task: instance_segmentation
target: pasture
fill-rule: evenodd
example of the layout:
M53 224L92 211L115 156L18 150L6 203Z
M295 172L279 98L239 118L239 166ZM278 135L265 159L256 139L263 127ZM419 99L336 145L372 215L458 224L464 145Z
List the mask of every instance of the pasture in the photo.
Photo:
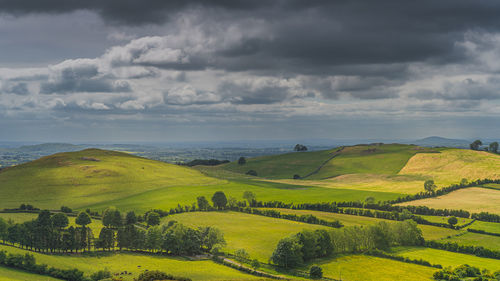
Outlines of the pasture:
M401 262L388 259L362 255L351 255L349 256L343 256L333 259L319 261L315 263L321 266L323 270L324 276L338 280L361 281L398 280L413 281L432 280L432 275L437 269L419 265Z
M0 266L0 281L58 281L62 279L57 279L52 277L30 273L23 271L11 268Z
M500 213L500 190L489 189L477 187L472 187L454 191L448 194L437 197L418 200L401 203L396 205L405 206L411 205L416 206L426 206L431 208L448 209L461 209L477 213L481 212Z
M66 269L77 268L88 274L104 269L108 269L113 273L120 273L124 271L131 272L131 275L122 275L125 281L129 281L145 270L160 270L178 276L188 277L194 280L259 280L259 278L253 276L222 265L217 264L209 260L192 261L178 257L169 257L151 254L129 253L110 253L69 255L48 255L32 252L30 252L34 255L38 263L42 263L62 269ZM9 252L23 254L28 252L24 250L7 246L0 245L0 250L5 250Z
M297 233L304 229L314 230L315 229L331 229L326 227L287 220L234 212L194 212L190 213L183 213L165 217L161 222L175 221L195 227L198 226L211 226L219 228L224 234L227 245L225 249L231 253L238 249L244 249L249 253L251 258L256 258L263 262L267 262L277 245L279 240L287 236Z
M500 235L500 223L489 222L477 221L477 220L467 228L481 230L492 233L499 233Z
M428 248L418 247L396 247L398 248L393 248L392 252L396 254L401 256L406 257L413 259L422 259L430 262L436 264L440 264L444 267L450 266L453 267L464 264L466 264L477 267L482 269L484 268L493 271L500 270L500 260L485 258L477 257L473 255L464 254L451 252L447 251Z
M482 234L467 232L466 234L451 237L451 238L440 240L440 242L455 242L460 245L475 246L481 246L485 248L493 250L500 251L500 237L496 236Z

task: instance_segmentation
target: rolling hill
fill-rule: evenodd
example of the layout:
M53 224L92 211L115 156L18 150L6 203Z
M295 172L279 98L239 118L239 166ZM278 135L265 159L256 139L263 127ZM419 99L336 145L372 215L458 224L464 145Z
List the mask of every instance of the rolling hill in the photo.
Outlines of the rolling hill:
M17 207L21 203L31 203L39 207L57 208L62 205L69 205L77 207L129 196L161 188L177 186L190 186L211 185L225 181L212 178L192 169L143 158L119 152L94 149L87 149L83 151L60 153L44 157L34 161L5 169L0 172L0 200L3 207Z

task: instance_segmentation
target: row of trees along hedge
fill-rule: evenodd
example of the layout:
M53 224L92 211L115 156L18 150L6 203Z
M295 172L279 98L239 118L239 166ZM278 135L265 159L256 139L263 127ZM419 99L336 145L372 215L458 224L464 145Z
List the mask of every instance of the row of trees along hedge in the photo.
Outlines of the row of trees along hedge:
M375 249L380 249L385 250L392 246L398 246L422 245L424 241L421 230L419 229L414 221L408 220L408 221L393 223L380 222L375 225L362 227L356 226L333 229L329 231L323 230L309 231L311 230L305 230L295 235L281 239L271 257L271 261L276 265L287 268L291 268L299 266L306 262L319 257L325 257L335 253L355 253Z
M270 217L302 222L312 224L316 224L323 225L336 228L339 228L343 226L339 220L332 221L328 221L320 219L313 215L309 214L304 215L288 214L283 214L278 211L274 210L263 210L247 207L239 207L233 210L246 213Z
M5 251L0 251L0 264L9 267L19 269L38 274L42 275L46 275L65 280L76 281L84 281L89 280L83 276L85 274L77 269L60 269L52 267L49 267L45 264L36 264L36 259L32 254L26 253L25 255L8 253Z
M411 259L407 257L404 257L391 254L388 253L377 249L373 249L366 252L365 253L365 254L378 257L390 259L400 261L402 262L416 264L430 267L439 268L443 268L442 265L438 264L432 264L429 262L422 259Z
M487 235L496 236L500 237L500 233L496 233L488 232L487 231L474 229L468 228L467 231L470 232L474 233L483 234Z
M483 257L496 259L500 259L500 251L498 251L487 249L481 246L475 246L461 245L455 242L446 242L446 243L435 241L426 241L425 244L426 247L444 250L448 251L475 255L479 257Z
M96 249L111 250L117 247L120 249L125 248L135 250L147 250L167 253L174 255L188 255L204 253L209 251L216 245L225 243L222 232L218 229L211 227L203 227L196 229L174 222L161 226L152 226L145 230L134 225L137 221L134 212L128 212L124 219L116 208L109 208L104 212L102 222L104 226L101 230L98 238L93 240L93 234L91 229L86 226L92 222L87 213L83 212L78 215L76 222L80 227L68 226L68 219L65 214L59 213L52 215L48 210L41 211L35 220L11 225L0 218L0 238L4 243L8 242L30 250L46 252L70 252L84 250L90 251L92 246ZM157 213L150 213L148 217L157 217ZM159 219L154 221L159 223Z

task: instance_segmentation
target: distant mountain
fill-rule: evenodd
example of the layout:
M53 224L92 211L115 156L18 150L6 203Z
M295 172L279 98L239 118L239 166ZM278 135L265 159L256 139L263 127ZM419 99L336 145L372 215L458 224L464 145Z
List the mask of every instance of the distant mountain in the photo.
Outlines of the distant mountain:
M22 146L16 149L19 151L29 153L47 153L52 154L50 153L64 152L81 150L86 147L79 145L75 145L67 143L43 143L45 144L30 145Z
M412 144L429 147L449 147L464 148L468 148L471 141L459 139L453 139L445 138L437 136L430 136L432 137L428 137L410 142Z

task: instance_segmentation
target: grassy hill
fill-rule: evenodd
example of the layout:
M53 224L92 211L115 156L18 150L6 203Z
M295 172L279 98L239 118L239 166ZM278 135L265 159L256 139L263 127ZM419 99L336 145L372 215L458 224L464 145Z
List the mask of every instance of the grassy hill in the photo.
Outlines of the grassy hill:
M107 201L161 188L177 186L191 186L210 185L225 182L204 175L196 170L130 155L125 153L95 149L87 149L83 151L60 153L45 157L38 160L2 170L0 174L0 197L1 207L17 207L21 203L32 203L38 207L57 208L62 205L69 205L76 207Z

